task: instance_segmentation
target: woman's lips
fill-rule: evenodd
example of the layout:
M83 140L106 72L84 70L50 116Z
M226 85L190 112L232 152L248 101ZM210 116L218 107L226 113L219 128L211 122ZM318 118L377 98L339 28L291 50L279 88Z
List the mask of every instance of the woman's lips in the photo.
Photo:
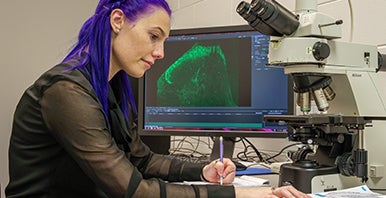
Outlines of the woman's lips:
M142 60L145 64L146 68L151 68L151 67L154 63L150 61Z

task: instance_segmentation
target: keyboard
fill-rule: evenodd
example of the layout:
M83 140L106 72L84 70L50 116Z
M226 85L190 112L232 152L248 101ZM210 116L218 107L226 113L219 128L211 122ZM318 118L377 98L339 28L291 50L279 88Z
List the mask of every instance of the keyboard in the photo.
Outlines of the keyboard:
M208 156L203 156L199 157L195 156L190 156L182 154L176 154L174 155L169 155L169 157L173 159L177 159L188 162L195 163L203 163L208 164L213 160L210 160ZM247 169L247 166L237 161L233 160L232 160L233 162L236 166L236 171L241 171Z
M190 156L182 154L175 154L167 156L170 157L172 159L177 159L188 162L195 163L209 163L212 161L208 158L210 157L204 156L199 157L195 156Z

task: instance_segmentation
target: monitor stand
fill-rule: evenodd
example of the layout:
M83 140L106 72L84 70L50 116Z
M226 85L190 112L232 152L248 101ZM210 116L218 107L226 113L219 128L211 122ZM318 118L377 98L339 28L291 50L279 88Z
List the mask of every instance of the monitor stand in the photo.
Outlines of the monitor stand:
M223 153L223 157L226 158L232 159L235 145L235 139L237 138L231 137L223 137L223 149L224 147ZM214 142L211 154L210 156L210 160L216 160L220 158L220 144L219 137L214 137Z
M171 140L170 141L170 136L141 136L142 141L155 153L166 155L169 155L170 144Z

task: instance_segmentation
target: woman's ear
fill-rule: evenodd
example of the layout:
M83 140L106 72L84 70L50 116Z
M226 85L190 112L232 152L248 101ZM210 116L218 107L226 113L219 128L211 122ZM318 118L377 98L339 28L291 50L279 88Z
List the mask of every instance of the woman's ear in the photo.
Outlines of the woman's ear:
M119 33L120 31L123 27L125 20L125 15L121 9L115 9L111 12L110 17L110 24L112 29L115 33Z

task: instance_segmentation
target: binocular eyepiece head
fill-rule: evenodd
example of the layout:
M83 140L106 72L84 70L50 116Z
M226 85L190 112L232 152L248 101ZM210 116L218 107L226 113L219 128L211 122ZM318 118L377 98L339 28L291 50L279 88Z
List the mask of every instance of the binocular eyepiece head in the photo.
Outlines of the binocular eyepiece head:
M250 26L263 34L273 36L278 36L289 35L296 31L299 25L299 22L297 16L275 1L273 0L252 0L251 3L243 1L239 3L236 10L238 14L246 20Z

